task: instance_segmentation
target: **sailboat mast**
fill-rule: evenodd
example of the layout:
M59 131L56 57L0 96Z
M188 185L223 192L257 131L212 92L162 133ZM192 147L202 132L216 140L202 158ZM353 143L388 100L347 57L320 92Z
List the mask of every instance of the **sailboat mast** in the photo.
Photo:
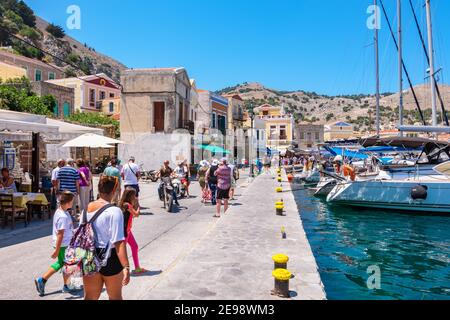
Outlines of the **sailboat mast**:
M398 61L399 83L399 127L403 126L403 65L402 32L402 15L401 0L397 0L397 4L398 26ZM403 136L403 132L400 132L400 136Z
M428 46L430 62L430 78L431 92L432 114L432 122L433 126L437 126L436 98L436 84L435 77L434 54L433 44L432 31L431 8L430 0L426 0L426 11L427 19L428 41Z
M375 30L375 57L376 79L376 123L377 137L380 137L380 91L379 68L379 43L378 30L380 26L378 25L380 17L378 15L378 1L374 0L375 12L375 25L376 23Z

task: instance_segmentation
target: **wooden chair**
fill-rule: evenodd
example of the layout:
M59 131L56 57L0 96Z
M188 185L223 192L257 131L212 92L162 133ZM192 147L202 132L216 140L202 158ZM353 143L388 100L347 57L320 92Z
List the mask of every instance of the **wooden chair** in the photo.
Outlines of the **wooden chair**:
M20 219L23 213L23 218L25 222L25 227L29 226L28 225L28 215L27 208L19 208L14 205L13 196L12 194L0 194L0 209L1 215L3 219L3 224L2 228L5 228L7 224L10 216L12 221L11 229L15 229L15 224L16 216Z

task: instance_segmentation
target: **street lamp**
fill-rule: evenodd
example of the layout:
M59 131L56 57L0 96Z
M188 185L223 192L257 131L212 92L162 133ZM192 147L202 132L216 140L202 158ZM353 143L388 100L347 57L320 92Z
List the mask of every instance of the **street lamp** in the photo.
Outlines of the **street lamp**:
M255 115L252 102L251 104L250 102L250 107L249 114L251 121L251 137L249 147L249 155L250 173L250 177L253 178L255 177L254 172L254 168L252 156L253 139L253 135L254 123Z

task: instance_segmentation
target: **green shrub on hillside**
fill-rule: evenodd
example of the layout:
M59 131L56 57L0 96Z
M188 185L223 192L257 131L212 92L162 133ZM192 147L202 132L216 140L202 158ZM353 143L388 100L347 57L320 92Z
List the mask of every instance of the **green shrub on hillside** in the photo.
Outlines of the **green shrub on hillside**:
M52 23L51 23L46 27L46 31L48 32L56 38L62 38L65 36L65 32L63 28L60 26L56 25Z
M78 112L73 114L67 118L68 121L83 125L94 126L113 125L115 129L116 137L120 137L120 125L119 121L110 118L102 114L98 113L84 113Z

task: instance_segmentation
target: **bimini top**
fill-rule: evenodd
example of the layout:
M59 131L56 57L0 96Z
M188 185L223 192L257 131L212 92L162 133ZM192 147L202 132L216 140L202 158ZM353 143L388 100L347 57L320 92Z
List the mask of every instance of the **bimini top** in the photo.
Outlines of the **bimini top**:
M409 148L422 148L423 153L427 155L429 163L438 163L444 160L450 159L450 142L440 141L424 138L399 137L395 137L379 138L373 137L371 138L361 139L360 143L363 147L384 146L396 147Z

